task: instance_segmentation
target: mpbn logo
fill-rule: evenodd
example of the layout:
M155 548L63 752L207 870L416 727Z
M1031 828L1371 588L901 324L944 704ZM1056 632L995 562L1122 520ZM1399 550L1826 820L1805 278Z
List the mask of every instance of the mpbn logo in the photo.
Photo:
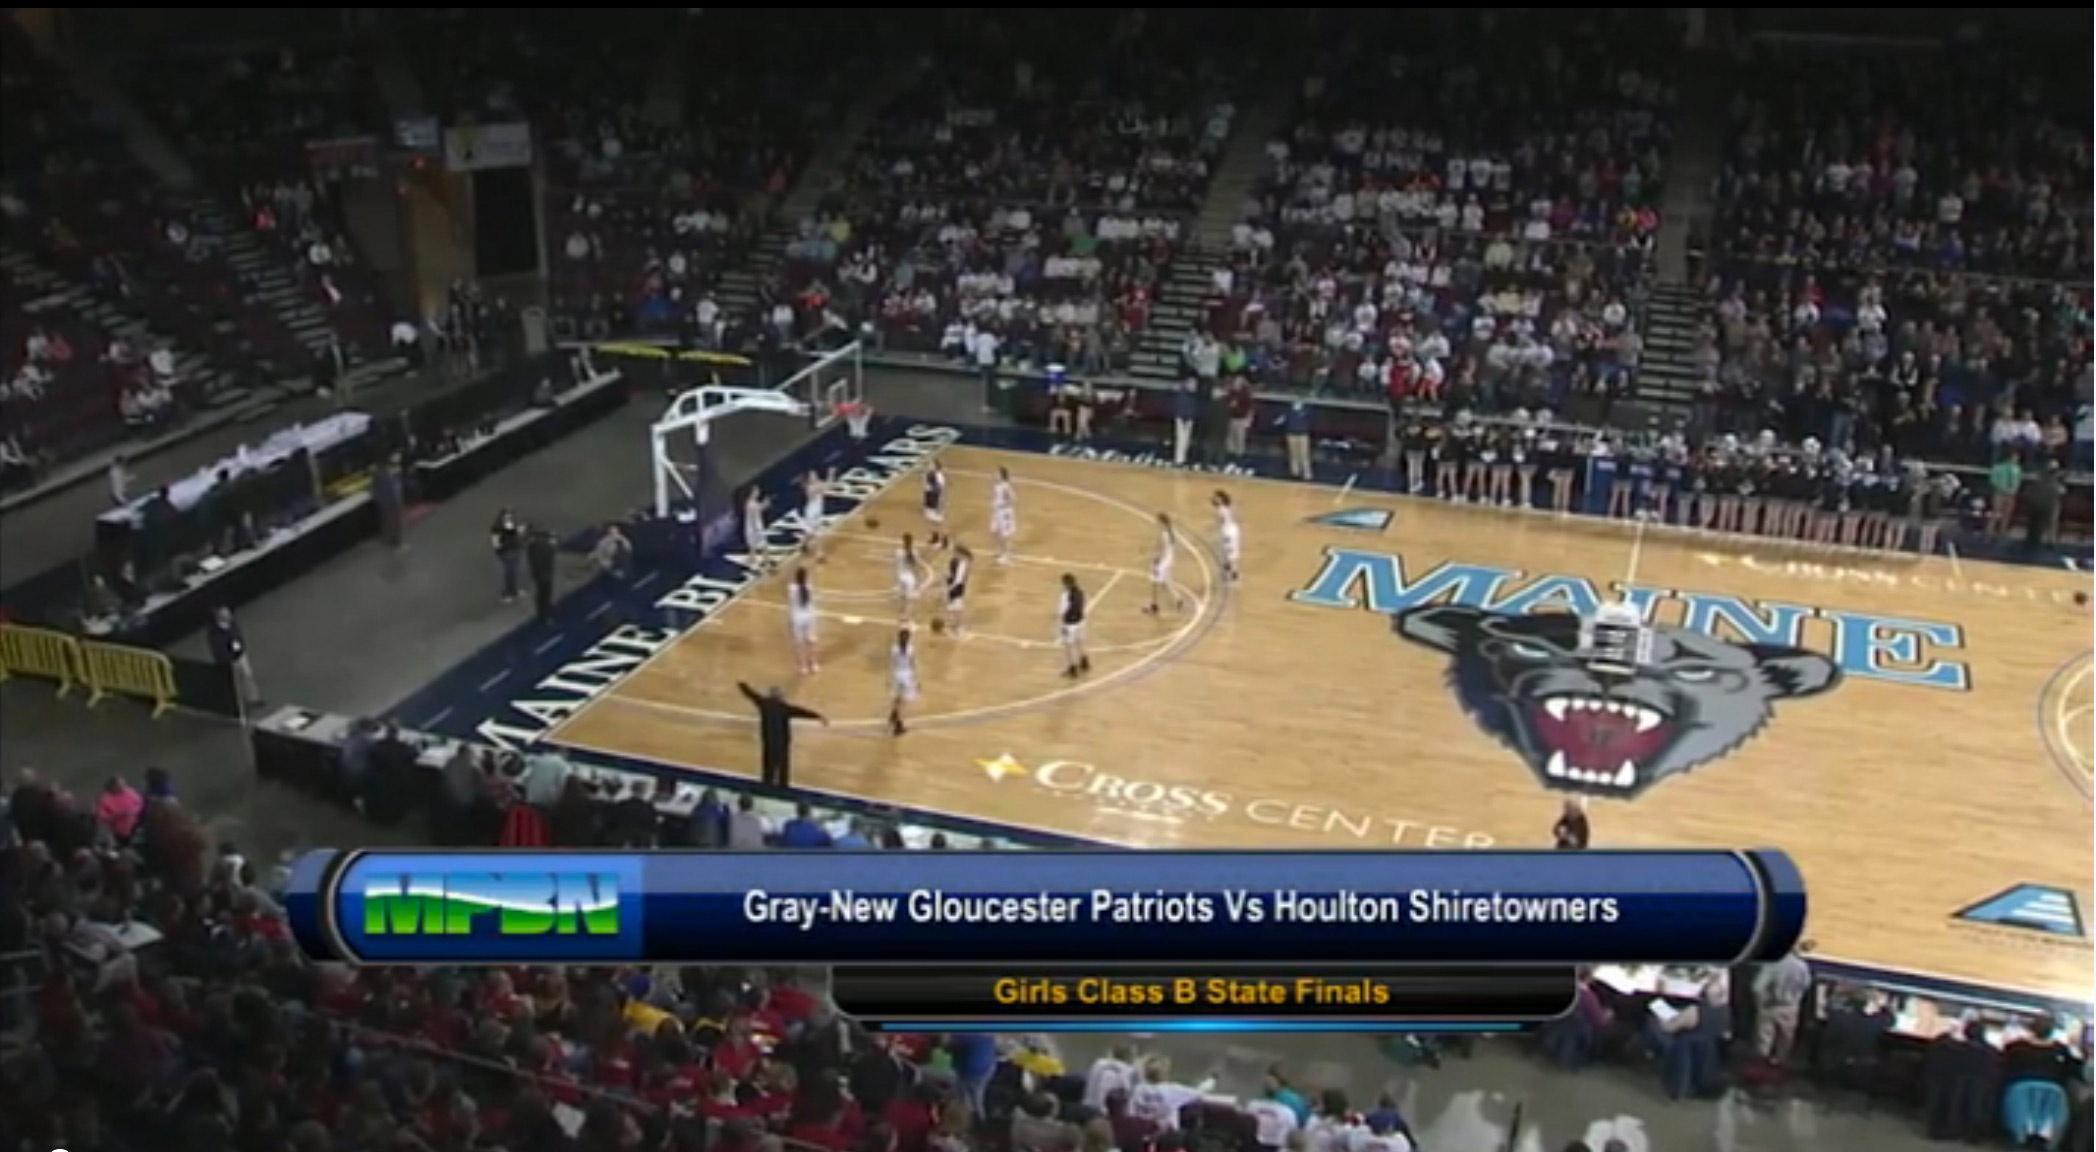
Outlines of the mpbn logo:
M554 935L613 936L621 930L618 876L599 872L413 872L409 873L375 873L366 878L363 889L363 931L370 936L465 936L530 937Z

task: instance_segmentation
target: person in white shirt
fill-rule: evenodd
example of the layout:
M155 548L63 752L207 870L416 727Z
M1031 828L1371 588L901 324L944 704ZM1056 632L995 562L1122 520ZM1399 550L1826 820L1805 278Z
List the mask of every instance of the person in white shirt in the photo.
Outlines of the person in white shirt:
M1129 1094L1129 1114L1150 1121L1166 1132L1178 1130L1180 1112L1188 1104L1200 1100L1202 1089L1170 1081L1170 1061L1156 1056L1146 1063L1143 1070L1143 1082Z
M1117 1090L1130 1093L1138 1087L1139 1081L1132 1045L1115 1045L1109 1052L1095 1060L1088 1071L1082 1099L1087 1107L1104 1112L1109 1094Z
M1008 468L1000 466L997 479L993 485L989 532L998 545L997 563L1001 566L1010 564L1011 546L1017 530L1016 499Z
M795 569L793 581L788 590L790 634L798 673L806 675L820 671L817 656L817 612L815 598L806 567Z
M986 411L991 408L998 386L997 370L999 361L1000 341L996 333L988 329L979 329L973 338L970 350L975 364L980 373L983 387L983 405Z
M128 490L133 477L124 455L119 454L110 461L107 473L108 489L112 504L120 507L128 502Z
M891 690L891 706L888 721L891 733L898 738L907 731L903 716L904 706L918 698L918 685L915 650L912 643L912 630L906 626L899 630L890 654Z
M1185 598L1171 581L1176 549L1176 530L1168 513L1159 512L1156 518L1158 534L1150 565L1150 602L1144 611L1150 615L1159 615L1162 597L1168 592L1177 612L1184 612L1186 605Z
M1291 1138L1296 1135L1299 1123L1294 1111L1284 1104L1272 1099L1256 1099L1242 1104L1241 1110L1255 1122L1254 1140L1261 1149L1276 1152L1290 1147Z
M915 601L919 591L919 575L920 563L914 548L913 535L907 532L902 535L900 546L895 553L894 564L894 589L898 610L898 622L905 628L910 627L913 621Z
M1223 560L1223 571L1226 580L1233 582L1239 580L1242 545L1242 530L1236 516L1232 499L1226 491L1218 490L1212 494L1211 500L1217 519L1218 534Z

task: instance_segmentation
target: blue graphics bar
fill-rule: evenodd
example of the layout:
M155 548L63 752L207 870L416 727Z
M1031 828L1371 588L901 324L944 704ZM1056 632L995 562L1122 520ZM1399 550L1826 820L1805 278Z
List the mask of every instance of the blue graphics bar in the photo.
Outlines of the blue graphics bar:
M1304 962L1568 965L1609 962L1730 963L1779 957L1796 944L1807 910L1802 878L1787 855L1767 850L1743 852L837 852L315 852L297 863L287 904L295 934L310 955L369 963L484 962L1137 965L1286 965Z

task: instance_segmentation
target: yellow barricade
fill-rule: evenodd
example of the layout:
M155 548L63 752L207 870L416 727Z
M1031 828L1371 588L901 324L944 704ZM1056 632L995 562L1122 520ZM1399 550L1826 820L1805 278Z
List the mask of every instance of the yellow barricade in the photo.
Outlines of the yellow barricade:
M149 699L154 702L153 715L157 718L175 701L176 691L172 662L158 651L87 640L79 645L91 694L87 703L92 706L108 693L115 692Z
M78 643L71 636L61 632L12 624L0 625L0 681L18 674L54 679L59 683L58 695L64 696L74 683L83 679L85 666Z

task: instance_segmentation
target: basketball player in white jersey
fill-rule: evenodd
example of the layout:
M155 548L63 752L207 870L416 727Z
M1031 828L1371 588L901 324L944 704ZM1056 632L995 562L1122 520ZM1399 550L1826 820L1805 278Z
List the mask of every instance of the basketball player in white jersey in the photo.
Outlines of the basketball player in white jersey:
M1168 514L1160 512L1156 518L1158 529L1157 543L1150 563L1150 603L1144 610L1146 614L1159 615L1161 599L1169 592L1176 611L1184 612L1185 600L1172 584L1172 572L1176 551L1176 532Z
M1059 639L1066 658L1065 677L1073 679L1090 670L1090 662L1084 646L1087 608L1086 596L1073 574L1065 573L1061 578L1062 589L1058 611L1058 625Z
M945 512L947 492L947 478L939 462L934 458L929 464L923 478L923 512L926 520L931 526L928 543L934 550L950 544L950 538L945 531Z
M818 540L824 526L827 491L834 481L835 473L834 469L820 477L812 470L804 475L801 482L804 503L802 515L804 526L803 550L810 557L821 563L825 559L820 552Z
M1015 492L1007 468L999 467L998 477L993 486L990 523L990 533L998 545L997 563L1002 566L1010 564L1011 548L1017 529Z
M917 698L918 688L915 650L912 643L912 630L906 627L899 630L891 652L891 710L888 718L891 733L896 736L904 734L906 729L903 718L903 707Z
M957 637L962 633L968 579L972 568L973 554L965 545L956 540L951 543L952 551L946 574L946 596L943 623L946 630Z
M799 566L795 571L788 592L789 623L797 670L802 676L820 671L817 656L816 607L807 569Z
M1212 504L1215 510L1219 542L1223 558L1224 579L1233 582L1239 579L1242 542L1242 531L1236 516L1231 498L1227 492L1218 489L1212 496Z
M904 533L895 556L895 591L897 599L899 623L906 628L913 624L914 606L919 591L918 562L912 534Z
M758 487L753 484L747 489L742 508L742 523L746 549L750 555L753 566L761 569L765 563L765 553L768 535L765 523L764 514L768 508L768 503Z

